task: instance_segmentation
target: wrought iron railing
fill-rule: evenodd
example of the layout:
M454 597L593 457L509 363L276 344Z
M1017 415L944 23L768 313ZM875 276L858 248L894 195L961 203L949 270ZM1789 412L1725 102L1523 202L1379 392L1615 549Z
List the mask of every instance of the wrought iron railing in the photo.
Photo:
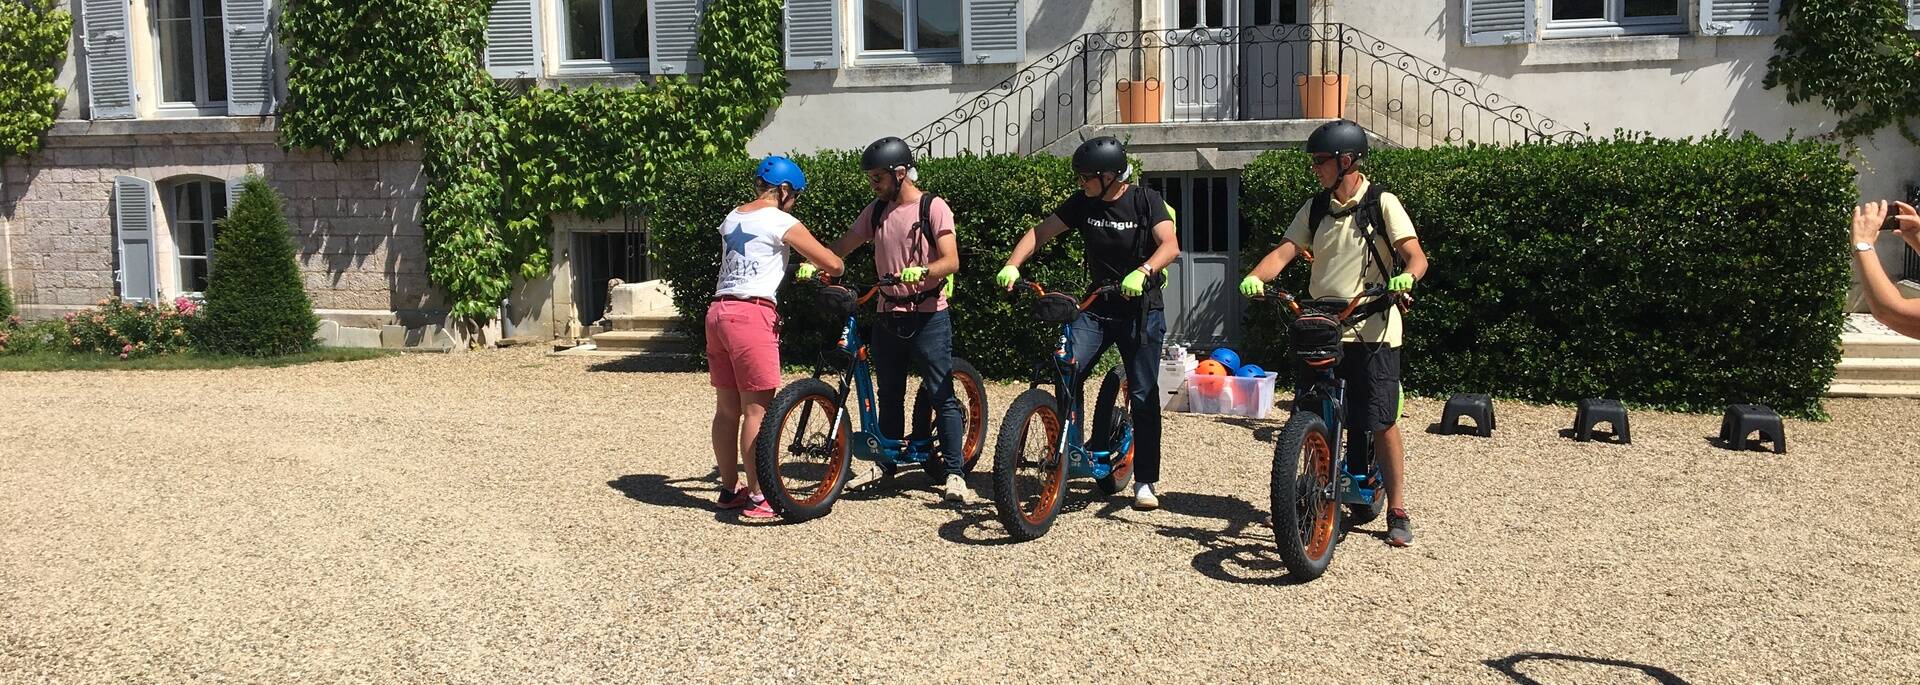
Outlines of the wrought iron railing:
M1587 136L1347 24L1327 23L1082 34L906 138L923 156L1036 152L1089 125L1345 118L1355 120L1393 145L1413 147L1447 144L1585 140Z

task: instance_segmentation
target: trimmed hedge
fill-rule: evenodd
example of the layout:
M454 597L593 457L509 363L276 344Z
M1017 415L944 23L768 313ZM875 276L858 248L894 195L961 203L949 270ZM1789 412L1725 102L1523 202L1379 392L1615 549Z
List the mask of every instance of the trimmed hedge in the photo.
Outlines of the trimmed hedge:
M1730 402L1759 402L1791 416L1818 417L1837 362L1850 269L1846 249L1850 205L1857 196L1853 170L1836 146L1807 141L1766 142L1751 136L1692 141L1626 137L1578 144L1379 151L1365 165L1370 178L1382 180L1407 205L1433 266L1406 321L1405 377L1408 390L1424 394L1476 392L1523 400L1565 402L1599 395L1666 409L1716 413ZM1262 257L1314 189L1304 153L1276 150L1245 169L1242 203L1250 230L1242 260ZM1246 346L1278 357L1287 347L1275 311L1255 308ZM1308 266L1290 266L1281 283L1290 289L1303 290Z
M1016 300L994 287L990 276L1004 262L1021 233L1038 224L1077 186L1066 158L999 156L924 160L920 167L922 188L946 198L955 210L962 265L954 297L955 348L985 374L997 378L1026 378L1042 349L1052 349L1058 330L1033 321L1023 300ZM716 282L720 251L717 227L730 209L751 199L754 159L729 158L692 165L670 173L665 181L671 189L649 216L652 251L674 288L676 304L698 350L704 350L703 319ZM873 198L855 152L835 151L795 157L809 182L794 212L823 244L844 235L852 221ZM781 290L783 361L810 365L830 336L837 336L840 323L815 314L809 286L788 285ZM1052 287L1077 292L1087 285L1078 240L1054 240L1022 272ZM871 245L848 255L849 276L858 282L870 282L874 279Z
M1604 395L1649 407L1716 412L1729 402L1757 402L1794 416L1820 417L1820 399L1834 375L1849 267L1845 250L1849 206L1856 196L1853 171L1835 146L1806 141L1768 142L1751 137L1684 140L1625 138L1577 144L1380 151L1367 168L1406 202L1434 266L1407 321L1406 380L1416 393L1482 392L1527 401L1568 401ZM956 350L993 378L1024 379L1036 357L1053 345L1056 329L1035 323L990 281L1020 234L1042 218L1075 187L1066 159L997 156L926 160L922 186L951 200L957 216L963 262L955 296ZM653 249L674 289L685 327L704 350L702 323L718 270L717 225L730 208L749 199L753 160L733 158L689 166L669 174L667 195L652 213ZM1262 256L1315 187L1303 153L1277 150L1260 157L1242 174L1245 266ZM824 242L839 236L872 196L852 152L797 157L811 182L795 213ZM785 361L807 365L838 324L816 316L803 290L789 285L781 296ZM1085 288L1077 239L1054 241L1024 272L1062 290ZM1271 363L1288 355L1277 315L1254 306L1241 347L1246 360ZM854 279L872 279L872 253L861 249L847 259ZM1287 288L1303 292L1307 267L1295 265L1281 279Z
M230 214L218 224L201 322L193 336L196 347L219 354L265 357L304 353L318 346L314 338L318 323L299 271L289 223L283 214L281 196L257 176L248 176Z

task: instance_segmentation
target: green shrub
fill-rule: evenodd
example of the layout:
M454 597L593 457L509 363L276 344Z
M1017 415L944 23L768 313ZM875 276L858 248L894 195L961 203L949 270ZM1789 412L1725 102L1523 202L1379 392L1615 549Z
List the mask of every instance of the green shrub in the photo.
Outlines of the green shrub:
M26 0L0 3L0 55L0 159L32 153L39 148L42 134L55 123L65 91L56 85L56 75L67 52L72 26L71 13L59 8L67 3L56 0Z
M1058 329L1033 322L1024 303L993 287L991 277L1005 261L1019 235L1046 217L1067 194L1078 189L1065 158L1002 155L926 160L921 166L922 188L946 198L955 210L962 265L953 301L956 353L969 358L983 373L1000 378L1025 378L1038 354L1052 348ZM669 175L666 182L673 189L650 214L654 249L667 279L672 281L685 328L695 336L696 349L704 350L703 319L718 276L719 244L717 227L728 211L752 197L750 178L755 160L732 158L688 166ZM874 199L853 152L833 151L795 158L810 182L794 212L816 237L827 243L844 234L863 207ZM811 364L817 351L837 335L839 323L816 315L808 286L788 286L781 293L783 359L792 364ZM1022 272L1054 288L1077 292L1086 285L1077 240L1066 238L1053 242ZM871 246L848 256L849 273L855 281L871 282L874 276Z
M1686 141L1626 138L1577 144L1380 151L1366 169L1405 200L1434 266L1407 321L1406 376L1410 391L1432 394L1472 391L1531 401L1568 401L1602 395L1662 408L1712 412L1731 402L1757 402L1797 416L1816 416L1838 359L1848 265L1845 246L1854 172L1834 146L1807 141L1767 142L1750 136ZM1023 306L991 286L991 278L1017 238L1075 188L1065 159L997 156L925 160L922 186L951 200L958 218L962 266L954 302L956 350L993 378L1023 379L1058 331L1032 322ZM689 330L703 346L701 325L718 270L717 225L730 208L749 199L752 160L736 158L683 167L667 177L670 192L651 213L655 251ZM1260 157L1243 172L1244 266L1264 255L1315 187L1302 152L1278 150ZM811 183L795 212L823 242L838 237L871 197L852 152L830 152L798 158ZM816 316L805 290L790 286L782 290L783 354L788 364L808 364L839 325ZM1078 241L1068 237L1052 244L1024 272L1060 290L1084 289ZM1276 313L1251 306L1242 358L1279 369L1288 356ZM872 253L862 249L847 259L855 280L871 280ZM1295 265L1279 281L1290 290L1304 291L1307 267Z
M0 279L0 322L15 316L16 312L14 302L9 288L4 279Z
M68 343L62 349L81 354L116 356L122 360L184 352L190 350L191 332L195 327L197 306L190 300L179 298L173 302L155 301L131 303L115 297L100 300L94 309L69 314L64 317L62 336ZM22 352L46 350L36 335Z
M1920 90L1913 85L1920 76L1920 42L1907 27L1911 3L1900 0L1793 0L1787 8L1780 37L1774 41L1775 53L1768 59L1763 88L1783 87L1788 103L1816 101L1835 114L1834 133L1847 140L1867 136L1892 124L1908 141L1920 144L1920 131L1913 125L1920 116Z
M1416 290L1417 303L1406 319L1405 378L1410 391L1432 394L1472 391L1531 401L1567 401L1602 395L1653 407L1714 412L1731 402L1755 402L1798 416L1821 416L1821 399L1835 372L1848 282L1848 207L1856 196L1853 171L1836 147L1808 141L1766 142L1750 136L1689 141L1625 138L1578 144L1379 151L1365 170L1400 196L1417 226L1433 268ZM1263 155L1244 171L1242 205L1249 227L1244 264L1265 254L1315 187L1302 153L1281 150ZM1263 360L1283 358L1286 343L1275 311L1253 307L1245 355ZM1307 266L1294 265L1280 282L1291 290L1303 290Z
M209 352L263 357L298 353L314 348L318 323L298 269L288 223L282 212L280 196L256 176L248 178L232 211L219 223L205 296L204 320L195 333L195 342Z
M60 352L70 349L65 321L40 321L24 324L15 317L11 317L0 325L0 355L11 354L27 354L43 352Z

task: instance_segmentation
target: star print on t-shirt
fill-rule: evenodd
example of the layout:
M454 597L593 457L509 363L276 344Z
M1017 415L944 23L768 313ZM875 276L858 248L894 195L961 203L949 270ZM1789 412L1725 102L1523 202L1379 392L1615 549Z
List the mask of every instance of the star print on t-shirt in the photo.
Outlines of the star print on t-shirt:
M737 253L744 256L746 253L746 246L755 238L737 225L732 232L723 236L728 251Z

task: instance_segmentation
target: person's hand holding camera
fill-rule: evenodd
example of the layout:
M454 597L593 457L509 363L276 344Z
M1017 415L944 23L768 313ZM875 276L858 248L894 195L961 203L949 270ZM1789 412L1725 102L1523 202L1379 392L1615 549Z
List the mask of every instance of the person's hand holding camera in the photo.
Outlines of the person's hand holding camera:
M1856 253L1870 251L1883 230L1893 230L1910 245L1914 245L1916 250L1920 250L1920 211L1904 202L1875 201L1861 204L1856 207L1853 215L1852 236Z
M1916 251L1920 251L1920 210L1904 202L1895 201L1890 204L1888 215L1885 220L1884 229L1894 231L1909 245Z

